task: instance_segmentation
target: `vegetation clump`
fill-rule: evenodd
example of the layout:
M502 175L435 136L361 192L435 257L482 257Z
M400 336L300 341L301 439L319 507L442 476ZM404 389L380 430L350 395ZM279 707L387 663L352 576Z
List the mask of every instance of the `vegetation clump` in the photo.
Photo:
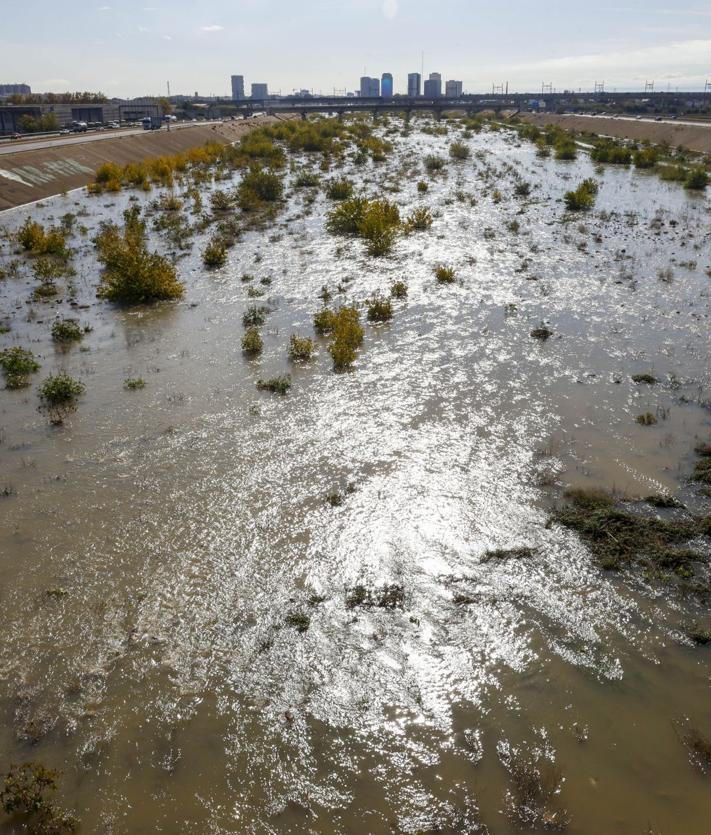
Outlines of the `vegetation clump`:
M543 755L526 755L512 748L503 755L505 765L510 775L512 788L505 795L507 812L511 820L519 827L530 829L561 831L566 829L570 822L570 817L567 811L559 805L558 797L563 780L560 770Z
M52 422L61 422L62 415L75 410L78 397L85 392L85 385L64 372L60 372L55 375L51 375L44 381L39 390L39 395L44 408L49 412L52 417L59 417L60 419Z
M65 260L68 256L65 233L61 227L46 229L39 223L28 218L17 233L17 239L24 250L34 255L51 255Z
M454 283L456 275L454 268L443 265L439 265L433 269L437 282L447 284Z
M573 211L587 211L593 207L598 190L598 184L590 178L585 180L574 190L566 192L564 196L564 201L568 210Z
M655 573L671 571L684 579L692 575L694 563L703 563L705 558L694 550L675 548L698 537L711 535L711 520L703 517L668 520L643 516L618 508L612 496L604 491L579 489L566 491L567 505L553 516L554 520L577 532L590 549L602 568L609 570L617 570L630 565L640 565Z
M292 334L290 338L289 353L289 358L293 361L307 361L311 359L314 351L314 347L313 340L308 337L300 337L296 334Z
M281 177L275 173L255 166L242 179L238 188L238 202L243 211L254 211L260 209L266 204L273 204L282 199L283 193L283 183Z
M84 332L80 327L78 322L73 319L59 319L54 322L51 330L52 338L55 342L64 343L79 341L83 338Z
M249 356L256 356L262 352L263 348L263 339L257 327L251 326L246 331L242 339L241 344L243 352Z
M214 268L222 267L226 263L227 257L227 250L221 239L217 238L213 238L207 245L203 253L203 262L207 267Z
M546 341L553 335L553 331L544 324L542 323L541 325L535 328L530 332L530 336L541 341Z
M351 198L354 190L352 182L346 179L330 180L326 187L326 195L330 200L338 201L347 200Z
M247 309L243 315L242 321L245 328L259 326L263 325L265 323L267 314L269 312L268 307L252 305Z
M468 146L463 143L458 142L454 142L450 145L449 154L453 159L461 161L468 159L470 155L470 150Z
M424 160L425 167L428 172L433 173L442 170L445 166L445 160L438 156L434 155L427 155Z
M285 396L291 387L291 379L290 375L281 375L265 380L259 379L256 385L258 390L262 390L280 394Z
M634 374L631 378L634 383L641 384L645 384L654 385L659 381L654 376L648 373L641 373L639 374Z
M102 299L129 304L135 304L181 298L184 293L184 286L177 278L175 266L165 257L148 251L145 222L141 220L139 207L132 207L124 212L125 225L122 231L114 224L105 225L96 239L99 260L105 267L97 294Z
M37 372L40 366L32 352L17 346L0 351L0 367L2 367L7 389L20 389L28 386L30 375Z
M370 201L364 198L353 198L341 203L329 213L325 227L333 235L355 235L368 241L368 254L376 256L387 254L392 248L396 234L400 226L400 217L398 207L386 200L376 200Z
M331 342L328 349L333 361L334 370L342 371L351 367L355 361L357 350L363 342L364 333L357 308L344 306L335 312L331 332Z
M528 559L532 557L537 553L537 549L524 546L507 549L492 549L485 551L481 559L482 563L493 561L504 561L512 559L517 560L524 559Z
M79 827L79 821L56 803L53 797L56 791L58 773L36 762L29 762L22 765L12 765L5 776L3 785L0 791L0 803L6 814L21 821L22 830L35 835L65 835L76 832Z
M393 315L392 303L387 299L377 297L366 302L368 307L367 316L368 321L373 322L386 322L391 320Z
M394 282L391 287L391 296L394 298L405 298L408 293L408 287L405 281L400 280Z
M300 633L303 633L307 631L310 625L310 617L304 612L297 611L288 614L285 619L286 623Z
M684 181L684 187L689 190L701 191L705 190L709 183L709 176L705 169L700 167L697 167L690 170Z
M711 739L705 736L699 729L691 727L681 738L688 751L692 762L703 774L707 774L711 772Z
M138 390L144 388L146 384L144 379L139 377L140 378L128 378L124 379L124 387L128 390Z
M426 193L428 191L429 187L428 183L425 181L419 181L417 184L417 189L420 194Z
M369 588L361 584L357 584L346 593L346 608L351 609L358 607L365 608L400 609L404 606L405 594L404 587L399 584L389 584L376 588Z
M425 231L432 227L433 219L432 215L427 207L419 207L414 209L405 222L405 228L409 231Z
M639 424L643 426L650 426L654 425L658 423L657 417L653 413L647 412L636 416L635 421Z
M294 188L299 189L314 188L318 188L320 181L318 175L303 170L294 180Z

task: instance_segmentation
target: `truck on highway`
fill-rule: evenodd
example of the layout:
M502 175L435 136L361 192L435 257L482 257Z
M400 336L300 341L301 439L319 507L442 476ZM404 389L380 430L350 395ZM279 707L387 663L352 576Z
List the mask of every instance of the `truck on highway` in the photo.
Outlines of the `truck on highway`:
M162 126L163 121L162 117L158 116L147 116L141 120L144 130L159 130Z

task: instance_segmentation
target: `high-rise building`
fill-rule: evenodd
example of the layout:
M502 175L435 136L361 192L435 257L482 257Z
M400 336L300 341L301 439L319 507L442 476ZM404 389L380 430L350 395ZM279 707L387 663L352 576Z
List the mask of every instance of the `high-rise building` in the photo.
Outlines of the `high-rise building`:
M392 98L393 94L393 78L392 74L388 73L383 73L381 83L381 94L383 98Z
M415 98L421 95L421 73L410 73L408 76L408 96L411 98Z
M241 100L245 98L244 87L244 77L241 75L231 75L232 100Z
M428 80L425 81L424 86L424 94L425 98L436 98L441 97L442 91L441 75L438 73L431 73Z
M269 98L268 89L268 84L264 83L251 83L251 98L261 100Z
M462 96L463 87L463 83L461 81L449 80L446 83L446 97L457 98Z
M14 84L0 84L0 96L21 95L31 95L31 90L30 85L13 83Z
M371 78L363 75L360 80L360 97L376 97L380 96L380 81L376 78Z

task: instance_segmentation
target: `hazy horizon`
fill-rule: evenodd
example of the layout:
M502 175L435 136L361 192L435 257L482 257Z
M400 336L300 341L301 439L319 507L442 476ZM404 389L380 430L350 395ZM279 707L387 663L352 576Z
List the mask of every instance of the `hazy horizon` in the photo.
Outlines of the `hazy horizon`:
M594 14L579 0L538 4L514 2L496 10L479 0L445 0L437 5L417 0L348 0L332 4L323 0L306 0L298 7L283 0L219 0L200 4L184 0L147 6L146 0L106 4L70 0L61 15L44 0L29 0L6 9L0 39L0 83L28 82L34 91L101 90L109 96L163 95L169 80L172 94L230 95L230 75L243 74L248 95L251 82L268 82L270 91L286 94L302 88L327 93L356 90L360 76L393 73L395 92L405 92L407 72L420 71L423 50L425 75L434 70L449 78L463 81L465 92L487 92L495 84L508 83L511 91L536 92L544 81L559 89L593 89L595 82L604 82L606 90L636 90L653 80L655 90L700 90L711 75L711 11L690 5L671 9L668 2L627 3L624 7L597 8Z

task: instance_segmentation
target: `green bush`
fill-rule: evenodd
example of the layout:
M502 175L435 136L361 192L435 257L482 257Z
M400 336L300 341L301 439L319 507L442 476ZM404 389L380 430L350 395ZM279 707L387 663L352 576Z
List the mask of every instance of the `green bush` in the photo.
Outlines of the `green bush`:
M392 303L388 299L378 298L366 301L368 309L367 316L368 321L375 322L386 322L391 320L393 315Z
M567 192L564 196L564 199L567 209L571 211L583 211L591 209L594 205L598 189L597 183L591 179L586 179L580 184L576 190Z
M575 160L577 157L577 148L573 139L566 136L561 136L556 142L554 147L555 151L555 158L558 160Z
M424 164L427 171L431 173L442 170L445 166L445 162L442 158L435 155L427 155L424 160Z
M65 260L69 255L66 245L65 231L58 227L45 230L43 226L35 221L28 218L17 233L17 239L24 250L35 255L52 255Z
M268 307L251 305L247 309L243 315L242 321L245 328L262 326L265 322L268 311Z
M0 364L2 368L7 388L12 389L25 388L29 383L29 376L39 370L40 365L31 351L16 346L0 351Z
M633 161L635 166L640 169L647 169L652 168L657 164L658 158L658 152L652 147L638 150L633 154Z
M10 822L13 831L22 831L32 835L70 835L78 830L79 821L54 802L53 796L56 791L58 773L46 768L40 763L29 762L22 765L13 765L5 776L0 793L0 803L5 813L16 819ZM19 825L17 830L13 824Z
M333 361L334 370L339 371L345 370L351 367L355 360L357 350L363 342L364 332L360 324L358 310L354 307L341 307L335 315L331 343L328 349Z
M300 337L293 333L290 338L289 357L292 361L307 361L311 359L314 351L313 339L306 337Z
M385 255L391 250L400 222L399 210L395 205L385 200L370 201L363 198L353 198L341 203L329 213L325 227L330 233L340 235L357 235L368 241L368 253L372 255Z
M417 184L417 188L418 192L422 194L427 192L429 187L428 183L424 181L419 181Z
M66 416L75 410L78 397L86 390L84 384L68 375L64 371L47 378L40 387L39 394L41 403L40 410L47 413L52 423L58 425L62 423Z
M181 298L185 288L177 278L175 266L166 258L156 253L151 253L147 247L145 223L140 219L140 210L135 207L124 212L125 225L122 231L114 224L105 225L96 239L99 260L105 268L97 294L99 298L122 303L132 304Z
M347 200L353 195L353 183L346 179L341 179L339 180L333 180L329 181L326 187L326 194L329 199L338 201Z
M525 181L521 181L516 184L515 189L515 195L522 197L526 197L530 195L531 191L531 184Z
M76 320L70 319L61 319L54 322L51 330L52 338L55 342L66 343L76 341L80 341L83 337L84 333Z
M443 283L454 283L456 274L453 268L442 265L438 265L433 271L438 282Z
M203 262L207 267L216 268L224 266L227 259L227 250L223 242L220 238L213 238L207 245L203 253Z
M328 308L323 308L314 315L314 328L317 334L322 335L326 335L331 334L335 326L336 314Z
M392 297L397 298L402 298L406 297L408 292L408 288L407 284L403 281L397 281L392 284L391 289L391 293Z
M280 200L283 194L283 181L277 174L257 168L252 168L243 178L238 187L238 201L241 208L245 211L251 211L259 208L264 204L274 203Z
M459 142L453 142L450 146L449 153L452 158L456 160L466 160L470 155L470 150L468 146Z
M689 171L689 172L684 182L684 187L689 190L697 190L701 191L705 190L709 183L709 177L705 169L698 167Z
M263 339L257 327L253 326L247 329L242 339L241 345L244 353L251 356L255 356L261 353L263 349Z
M309 172L303 171L294 179L294 188L298 189L309 188L317 188L320 183L319 177L315 174Z
M432 227L433 219L431 212L425 207L420 207L415 209L414 209L407 219L405 225L407 230L425 231Z
M128 390L138 390L144 388L146 384L144 378L125 378L124 381L124 387Z

